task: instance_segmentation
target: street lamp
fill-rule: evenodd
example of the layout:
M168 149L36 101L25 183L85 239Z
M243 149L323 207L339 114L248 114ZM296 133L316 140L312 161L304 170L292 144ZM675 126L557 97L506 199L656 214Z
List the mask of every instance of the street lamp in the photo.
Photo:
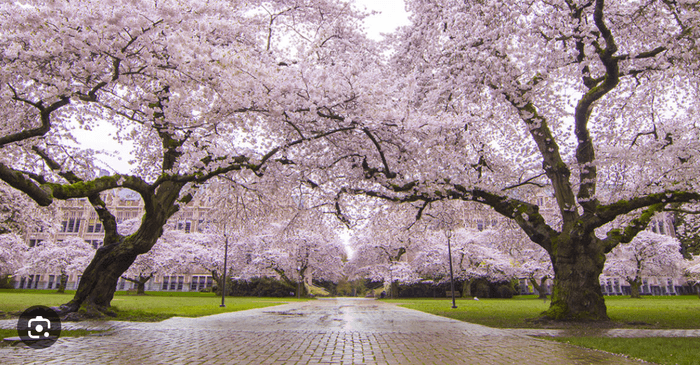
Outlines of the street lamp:
M300 299L301 295L301 267L297 267L298 275L297 295L297 298Z
M453 274L453 268L451 250L451 237L452 233L451 230L447 230L446 232L448 247L449 264L450 270L451 287L452 303L452 308L456 310L457 307L455 303L454 279Z
M220 307L225 307L225 297L226 289L227 267L227 262L228 240L228 235L224 234L225 240L225 251L224 258L223 275L222 280L223 278L222 291L222 299Z

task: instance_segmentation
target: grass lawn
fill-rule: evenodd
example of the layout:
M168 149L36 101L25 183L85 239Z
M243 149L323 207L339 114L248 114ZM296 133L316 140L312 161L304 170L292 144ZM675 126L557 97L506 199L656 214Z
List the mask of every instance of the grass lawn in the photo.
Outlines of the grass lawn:
M666 364L693 365L699 363L700 338L611 338L589 337L562 337L558 338L550 338L551 340L568 343L579 346L601 350L609 352L625 354L633 357L660 364Z
M148 292L146 296L128 295L124 292L117 292L111 303L118 315L114 320L147 321L160 321L174 316L187 317L195 317L277 305L300 300L293 298L225 297L226 307L220 308L221 298L212 293L186 292ZM0 290L0 311L7 312L17 312L34 305L56 306L68 302L73 298L74 291L68 291L64 294L57 294L51 290L10 290Z
M457 309L451 309L451 300L446 298L434 299L394 299L385 301L396 303L405 307L464 321L499 328L541 328L542 325L527 320L538 318L549 306L549 301L545 302L533 296L520 296L510 299L481 299L477 301L470 299L456 299ZM668 296L644 297L640 299L631 299L627 297L605 297L609 315L615 326L619 328L692 329L700 328L700 299L695 295L690 296Z
M386 301L399 304L406 307L438 315L497 328L542 328L543 324L527 320L537 318L549 307L549 301L545 302L533 296L521 296L511 299L460 299L456 301L457 309L451 309L451 299L395 299ZM696 329L700 328L700 298L694 296L668 296L644 297L640 299L631 299L627 297L606 297L608 312L614 326L619 328ZM627 355L632 357L662 364L699 364L700 338L608 338L583 335L578 337L545 338L551 340L570 343L574 345Z

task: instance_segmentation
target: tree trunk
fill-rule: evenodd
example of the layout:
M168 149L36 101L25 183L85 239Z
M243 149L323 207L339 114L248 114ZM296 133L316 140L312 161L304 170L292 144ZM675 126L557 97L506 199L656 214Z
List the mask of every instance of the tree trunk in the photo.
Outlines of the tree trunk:
M148 276L143 276L141 273L138 278L139 279L134 279L124 276L122 276L122 278L137 285L137 295L145 295L145 284L153 277L155 273L153 273Z
M631 294L631 298L635 298L640 299L641 297L640 295L641 279L637 278L631 280L630 281L628 277L628 281L630 285Z
M59 289L58 287L57 293L61 293L61 294L65 293L66 286L68 278L68 274L67 276L65 273L61 273L59 280Z
M532 284L534 289L537 290L537 291L539 295L538 299L546 299L547 297L546 291L545 289L545 285L548 278L547 276L544 276L541 280L539 284L537 282L533 276L529 279L531 284Z
M59 307L60 314L84 310L88 316L94 316L98 317L104 314L115 316L114 312L109 309L119 279L138 256L130 245L114 245L102 247L97 250L93 259L84 272L73 300Z
M300 280L302 281L296 283L295 291L296 290L300 291L299 292L298 295L300 298L304 298L308 296L308 294L309 294L305 284L304 280Z
M145 285L149 278L147 280L143 281L144 280L139 280L137 283L137 295L145 295Z
M390 298L394 299L397 298L398 298L399 292L399 285L398 281L393 281L390 285Z
M462 297L464 298L468 298L472 296L471 291L471 289L472 279L468 279L464 281L462 287Z
M588 239L580 238L576 241L571 238L559 237L558 242L552 242L556 248L555 255L550 254L555 274L553 284L550 308L543 313L546 317L556 320L588 320L605 321L609 320L599 280L605 261L605 256L603 246L600 241L591 235Z

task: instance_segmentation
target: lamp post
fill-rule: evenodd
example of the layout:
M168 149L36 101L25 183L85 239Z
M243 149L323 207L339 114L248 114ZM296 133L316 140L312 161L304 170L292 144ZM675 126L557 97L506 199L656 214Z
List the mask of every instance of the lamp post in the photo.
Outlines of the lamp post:
M450 270L451 287L452 303L452 308L456 310L457 307L455 303L454 279L453 274L453 268L451 250L451 237L452 233L451 230L447 230L446 232L448 247L449 264Z
M301 297L301 267L297 267L298 275L297 295L297 298L300 299Z
M228 235L224 234L225 240L225 250L224 259L223 274L222 281L223 279L222 290L222 299L220 307L225 307L225 297L226 289L227 267L227 262L228 240Z

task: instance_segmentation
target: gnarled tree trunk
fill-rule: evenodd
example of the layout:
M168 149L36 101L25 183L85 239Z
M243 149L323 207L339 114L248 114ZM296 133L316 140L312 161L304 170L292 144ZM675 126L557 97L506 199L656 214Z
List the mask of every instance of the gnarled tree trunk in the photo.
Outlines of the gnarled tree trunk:
M140 228L133 234L125 237L117 233L117 227L116 218L110 213L102 199L97 195L93 195L88 198L101 220L105 229L104 246L97 250L93 259L84 272L73 300L59 307L59 314L65 314L78 311L84 312L87 317L99 317L104 314L112 316L117 315L109 308L119 280L133 263L138 255L148 252L157 241L163 231L163 227L169 218L179 210L175 203L179 196L180 191L185 184L165 181L155 191L148 194L143 193L145 213Z
M114 246L105 246L98 249L92 261L84 271L74 298L69 302L60 307L60 311L63 313L75 312L83 308L89 316L100 316L100 312L114 317L115 313L109 309L111 301L115 293L118 281L124 273L136 259L137 255L133 250L126 249L120 245Z
M549 318L557 320L594 320L598 321L609 320L603 295L598 278L602 273L605 260L604 250L599 240L592 238L586 240L582 239L575 243L572 239L566 240L560 238L557 247L556 255L552 259L555 275L550 307L544 314Z

